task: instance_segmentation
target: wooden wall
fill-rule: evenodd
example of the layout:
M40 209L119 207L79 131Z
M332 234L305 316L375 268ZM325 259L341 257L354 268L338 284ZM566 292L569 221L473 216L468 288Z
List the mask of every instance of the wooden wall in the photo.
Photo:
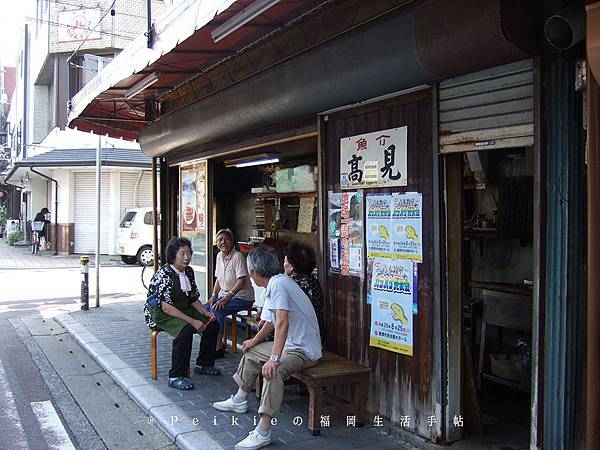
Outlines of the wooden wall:
M441 442L440 430L442 418L436 405L435 372L442 369L434 367L434 289L433 212L432 110L431 94L428 90L328 115L321 127L322 172L325 177L322 202L323 214L327 215L327 191L339 192L340 138L395 127L408 126L408 187L377 189L365 189L362 195L390 192L419 192L423 194L423 245L424 261L419 266L418 303L418 315L414 317L414 355L411 357L369 346L370 324L370 305L366 304L367 285L358 277L345 277L329 272L327 256L324 279L327 298L326 311L327 349L371 367L373 371L370 379L368 408L371 418L377 413L398 426L402 415L410 415L410 426L405 428L436 442ZM431 427L427 424L427 417L436 415L437 424ZM328 249L326 242L322 242L323 249Z

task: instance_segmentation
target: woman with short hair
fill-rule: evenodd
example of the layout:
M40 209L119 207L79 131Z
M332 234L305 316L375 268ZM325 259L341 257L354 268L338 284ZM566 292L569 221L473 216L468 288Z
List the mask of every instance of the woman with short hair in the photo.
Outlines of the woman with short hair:
M233 232L229 229L225 228L218 231L216 235L216 245L220 251L216 258L215 279L212 296L208 299L209 310L215 314L219 327L219 335L217 339L216 355L217 359L223 357L225 352L223 338L226 316L251 308L255 300L254 291L250 280L245 258L240 252L235 249Z
M200 295L195 280L194 271L189 265L192 257L191 242L188 238L174 237L169 240L165 250L166 264L155 273L151 281L145 309L145 319L150 328L158 327L174 337L172 352L172 362L169 374L169 386L180 390L191 390L195 384L186 379L189 373L193 337L197 332L202 334L199 351L194 370L195 374L220 375L222 370L214 367L215 357L215 348L218 332L218 327L212 314L203 307L199 300Z

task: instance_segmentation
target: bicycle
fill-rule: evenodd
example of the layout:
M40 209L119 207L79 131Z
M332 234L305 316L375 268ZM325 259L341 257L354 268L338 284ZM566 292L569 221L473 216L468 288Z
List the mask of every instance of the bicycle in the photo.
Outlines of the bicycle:
M46 222L38 221L33 221L32 224L31 245L30 243L31 254L35 255L39 254L41 241L40 233L44 228Z
M142 267L141 276L141 280L144 287L147 290L149 287L150 282L154 274L154 262L155 261L151 260L149 262ZM146 271L148 270L146 269L151 268L151 270Z

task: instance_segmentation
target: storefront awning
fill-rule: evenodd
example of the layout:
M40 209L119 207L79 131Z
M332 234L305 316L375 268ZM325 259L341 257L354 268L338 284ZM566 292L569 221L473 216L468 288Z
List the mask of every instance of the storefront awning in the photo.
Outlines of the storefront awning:
M298 2L286 0L257 2L253 0L215 0L209 1L183 0L167 13L155 26L153 48L147 48L147 36L141 35L124 50L72 99L68 120L69 127L114 137L137 140L140 131L148 125L157 105L156 99L234 54L261 36L274 30L284 21L316 5L317 1ZM266 12L236 26L235 19L258 5L267 7ZM234 31L219 39L215 33L234 22Z

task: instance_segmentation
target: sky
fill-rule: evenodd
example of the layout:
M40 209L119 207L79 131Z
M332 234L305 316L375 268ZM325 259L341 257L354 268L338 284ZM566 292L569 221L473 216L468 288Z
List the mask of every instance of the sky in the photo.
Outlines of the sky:
M21 40L24 23L24 12L27 1L23 0L0 0L0 30L2 30L2 38L0 42L0 57L5 66L16 66L17 54Z

